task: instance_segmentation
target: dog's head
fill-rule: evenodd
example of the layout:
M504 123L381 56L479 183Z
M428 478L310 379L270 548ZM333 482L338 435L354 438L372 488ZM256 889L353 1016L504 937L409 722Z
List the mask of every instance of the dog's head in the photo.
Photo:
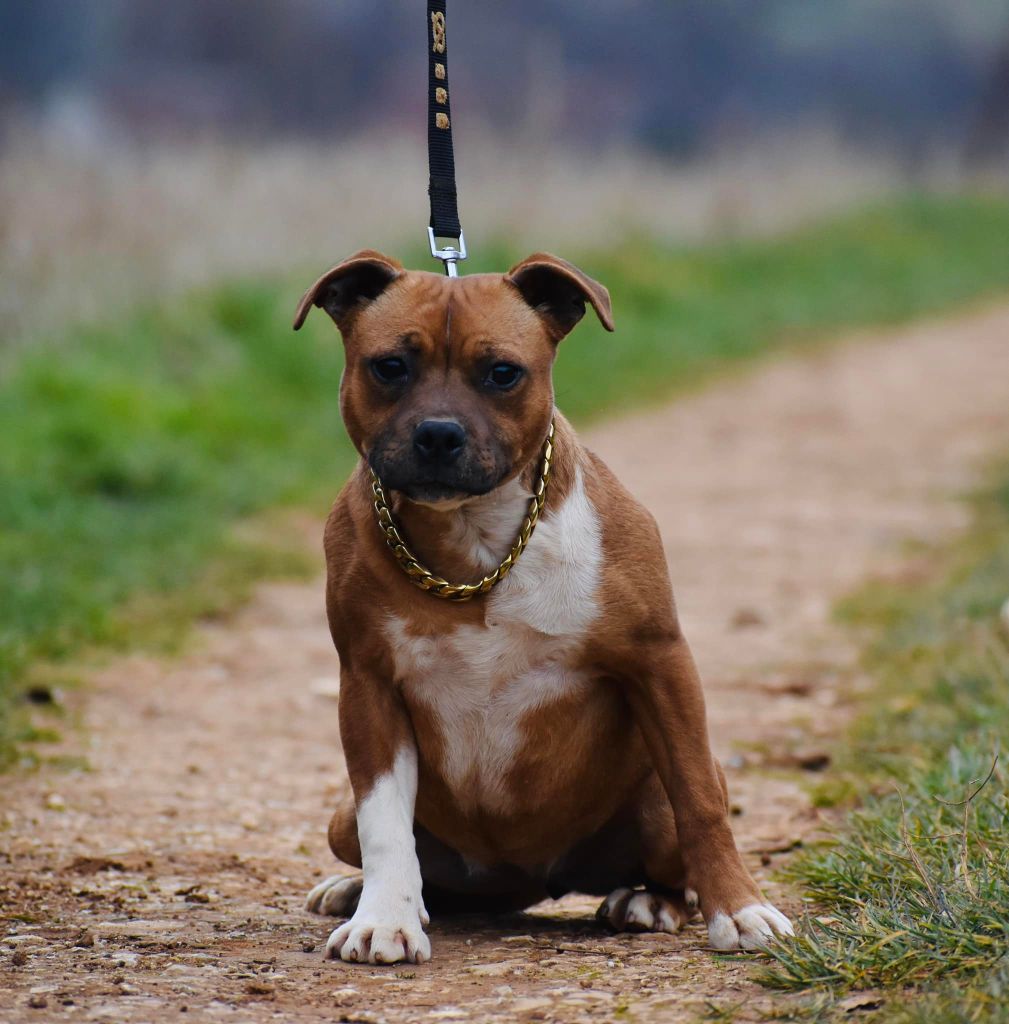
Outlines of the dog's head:
M568 262L548 254L534 254L504 274L480 274L453 279L434 273L404 270L398 262L373 251L361 251L327 272L308 289L298 306L293 327L298 330L313 305L324 309L339 327L345 343L346 365L341 385L341 411L351 439L387 487L423 503L455 502L489 492L524 469L540 452L553 412L552 366L558 342L579 322L590 302L606 329L614 330L608 291Z

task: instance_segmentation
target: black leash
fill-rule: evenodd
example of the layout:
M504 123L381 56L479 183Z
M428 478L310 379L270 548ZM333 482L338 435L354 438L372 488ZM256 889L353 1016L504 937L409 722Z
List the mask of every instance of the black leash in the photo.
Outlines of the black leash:
M443 261L448 277L458 277L457 261L466 259L466 247L458 212L451 116L448 86L446 30L446 0L428 0L427 8L428 20L427 26L429 66L428 107L428 138L430 219L428 233L432 256ZM438 239L453 240L454 245L438 248Z

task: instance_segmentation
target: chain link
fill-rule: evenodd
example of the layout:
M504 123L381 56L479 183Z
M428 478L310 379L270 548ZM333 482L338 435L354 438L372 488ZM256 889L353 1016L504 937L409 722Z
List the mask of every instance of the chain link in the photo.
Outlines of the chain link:
M497 568L476 583L468 584L453 584L432 572L414 555L395 523L380 481L374 470L370 470L372 482L373 504L379 524L387 544L410 581L419 588L442 599L464 602L479 594L488 592L503 579L513 567L530 540L544 506L551 472L555 426L552 420L544 446L541 470L526 514L523 519L516 541L507 555Z

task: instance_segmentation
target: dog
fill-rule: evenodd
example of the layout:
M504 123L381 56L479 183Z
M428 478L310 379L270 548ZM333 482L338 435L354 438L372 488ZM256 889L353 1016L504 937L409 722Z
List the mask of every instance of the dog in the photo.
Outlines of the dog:
M330 877L309 893L307 909L347 919L328 937L327 957L378 964L429 960L428 911L512 912L570 892L605 896L597 916L613 930L676 932L699 911L714 949L756 948L793 933L789 920L764 899L738 853L730 827L725 778L710 749L702 685L678 621L658 526L555 408L551 369L558 345L591 306L606 330L614 330L609 291L574 266L550 254L533 254L506 273L452 277L410 270L378 252L365 249L323 274L300 299L293 326L298 330L313 306L326 310L341 332L347 356L339 393L343 419L361 460L334 504L325 529L327 615L341 664L340 729L353 797L336 809L327 832L332 853L364 875Z

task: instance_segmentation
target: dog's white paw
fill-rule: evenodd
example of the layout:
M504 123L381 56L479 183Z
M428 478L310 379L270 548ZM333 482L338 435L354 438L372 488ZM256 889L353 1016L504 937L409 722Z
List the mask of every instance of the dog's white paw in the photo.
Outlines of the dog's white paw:
M674 933L679 931L689 918L685 905L661 895L647 891L621 888L610 894L597 910L597 918L615 931L658 932Z
M429 960L431 956L430 941L424 932L421 917L410 908L404 908L397 919L387 917L380 919L359 910L352 919L335 929L330 936L326 948L326 958L339 958L348 962L388 964L404 961L420 964Z
M708 925L709 944L713 949L724 950L742 949L747 950L764 948L776 938L795 936L789 919L769 903L752 903L730 915L720 911L714 913Z
M348 876L338 875L328 878L314 887L307 896L305 906L306 911L326 916L351 917L357 908L363 886L363 875Z
M332 932L326 946L326 958L338 958L348 962L388 964L404 961L420 964L431 958L430 942L423 929L430 921L419 890L415 892L408 888L373 883L364 885L353 917Z

